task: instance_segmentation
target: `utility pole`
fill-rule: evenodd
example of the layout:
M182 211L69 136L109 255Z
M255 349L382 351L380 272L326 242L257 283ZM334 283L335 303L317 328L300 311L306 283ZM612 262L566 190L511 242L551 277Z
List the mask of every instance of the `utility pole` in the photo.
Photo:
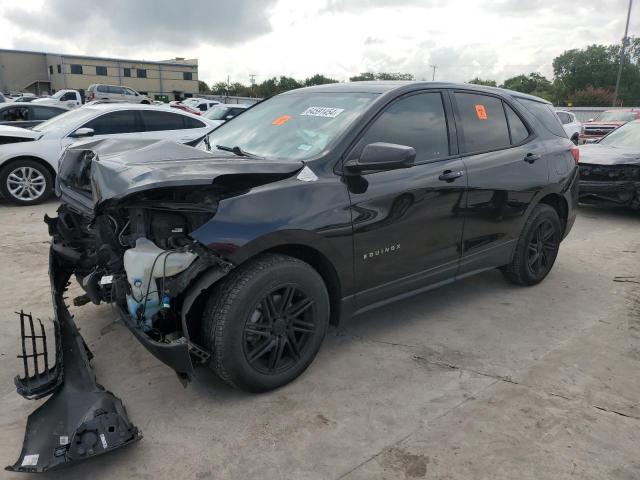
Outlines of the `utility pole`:
M625 32L622 40L622 44L620 52L619 65L616 82L614 93L613 102L612 106L616 106L620 83L623 66L625 51L630 42L628 35L628 31L633 0L629 0L628 11L626 21Z
M429 66L433 69L432 74L432 81L435 81L435 74L437 67L437 65L431 65Z
M254 93L255 89L255 80L256 74L249 74L250 79L251 91L254 96L256 95Z

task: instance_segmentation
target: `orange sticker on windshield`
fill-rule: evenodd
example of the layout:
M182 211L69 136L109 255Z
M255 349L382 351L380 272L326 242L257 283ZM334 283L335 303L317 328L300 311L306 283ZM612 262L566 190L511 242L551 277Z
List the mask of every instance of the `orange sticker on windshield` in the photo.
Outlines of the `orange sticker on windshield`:
M486 110L484 106L485 105L477 104L476 103L475 107L477 118L481 120L485 120L488 118Z
M290 121L291 116L287 115L282 115L274 120L272 123L272 125L282 125L288 121L289 119Z

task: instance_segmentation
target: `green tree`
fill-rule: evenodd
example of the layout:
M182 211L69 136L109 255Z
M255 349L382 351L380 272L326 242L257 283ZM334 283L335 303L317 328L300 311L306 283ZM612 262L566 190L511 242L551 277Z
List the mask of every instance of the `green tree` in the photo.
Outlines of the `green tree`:
M325 84L338 83L336 79L329 78L321 74L316 74L308 78L304 81L304 85L307 86L320 85Z
M414 80L414 76L412 74L404 73L395 73L383 72L377 73L369 72L365 72L349 78L349 80L353 82L356 81L362 81L383 80L387 81L400 80Z
M554 94L554 87L552 82L541 74L532 71L529 75L520 75L506 79L500 87L541 97L551 101L555 101Z
M207 83L205 81L199 80L198 81L199 93L204 94L211 94L211 90Z
M610 90L602 88L595 88L590 86L584 89L576 91L569 96L569 101L574 106L611 106L613 99L613 92Z
M374 73L370 72L366 72L364 73L360 73L360 74L349 78L350 82L361 81L369 81L376 80L376 76Z
M472 84L488 86L496 87L497 85L496 81L494 80L488 80L481 79L477 77L467 82L471 84Z

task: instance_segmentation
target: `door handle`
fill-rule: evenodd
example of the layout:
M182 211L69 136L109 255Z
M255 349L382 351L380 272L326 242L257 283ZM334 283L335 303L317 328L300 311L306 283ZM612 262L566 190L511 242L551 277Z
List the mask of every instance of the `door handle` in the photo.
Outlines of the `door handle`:
M524 156L524 161L530 164L534 163L537 160L541 158L542 157L538 154L531 153L527 153L525 157Z
M458 178L464 175L464 171L457 171L445 170L438 178L440 179L438 180L449 182L449 183L454 181Z

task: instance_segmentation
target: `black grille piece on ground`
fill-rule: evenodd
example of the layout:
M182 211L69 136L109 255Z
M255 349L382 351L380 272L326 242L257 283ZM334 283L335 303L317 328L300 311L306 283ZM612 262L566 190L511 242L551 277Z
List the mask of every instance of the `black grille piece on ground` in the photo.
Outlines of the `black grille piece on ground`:
M18 314L20 319L22 353L17 357L23 360L24 377L16 376L14 380L18 394L28 399L39 399L51 393L59 386L63 379L62 356L59 324L57 320L53 321L55 336L55 362L50 368L48 355L46 334L42 323L38 318L39 330L39 336L35 328L32 315L21 310ZM37 350L40 344L41 349Z
M54 469L117 449L141 439L142 435L130 421L121 400L97 383L90 364L91 355L62 297L71 271L54 252L50 250L50 275L55 319L58 357L55 365L49 369L47 358L44 370L38 374L40 357L46 358L45 351L39 352L36 348L39 340L47 342L42 328L36 335L31 316L21 313L23 351L21 356L26 369L25 378L16 380L19 393L25 395L20 389L24 387L28 398L38 398L52 392L52 396L28 417L22 451L17 462L5 468L15 472L38 473ZM30 361L37 365L35 374L30 376L28 371ZM47 373L58 382L46 381ZM31 341L31 353L27 353L27 345Z

